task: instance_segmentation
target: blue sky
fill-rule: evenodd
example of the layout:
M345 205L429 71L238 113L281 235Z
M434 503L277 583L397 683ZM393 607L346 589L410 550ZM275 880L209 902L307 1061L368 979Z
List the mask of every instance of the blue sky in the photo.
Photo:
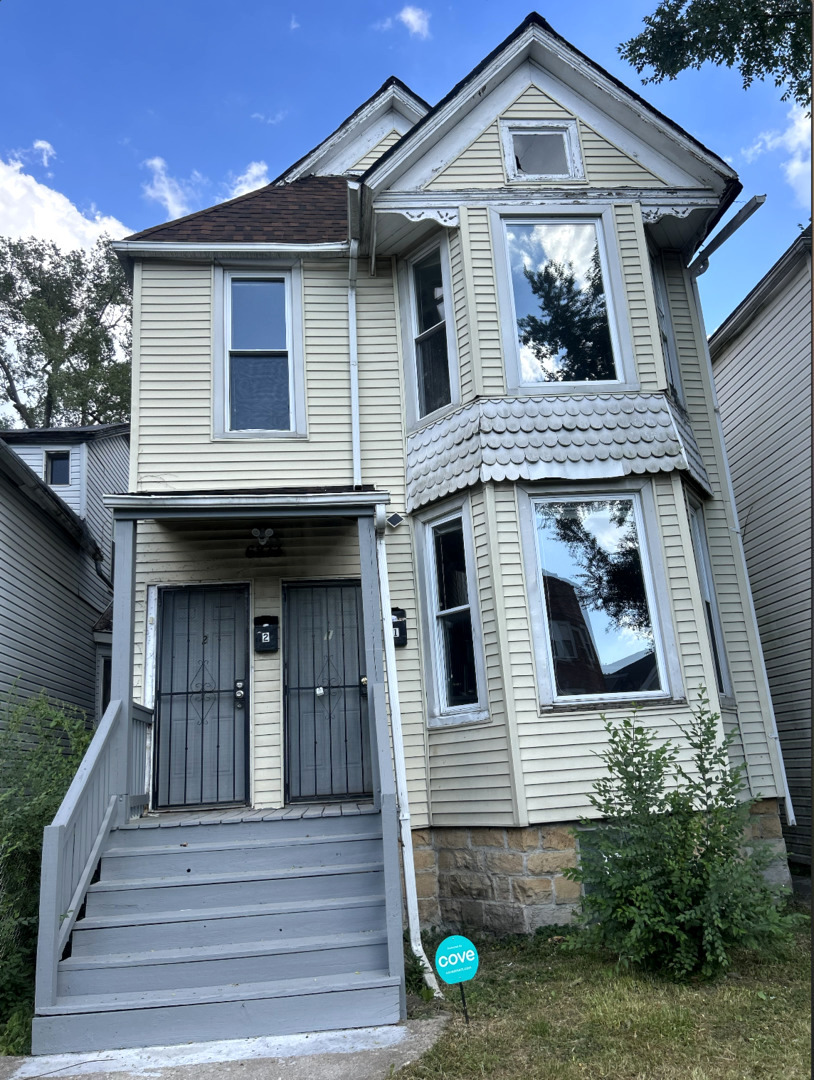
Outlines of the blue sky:
M208 205L270 179L322 140L392 73L433 104L525 18L530 0L395 3L253 0L234 0L230 5L203 0L144 0L126 4L110 0L0 0L0 40L4 44L0 77L0 234L49 236L65 246L91 242L101 229L117 236ZM557 31L731 163L745 183L741 203L754 194L768 194L766 205L715 255L700 282L708 330L715 327L781 255L810 215L810 147L808 122L768 83L743 91L738 72L710 67L682 74L676 82L642 88L638 75L617 56L616 45L636 33L657 2L583 0L583 4L538 6Z

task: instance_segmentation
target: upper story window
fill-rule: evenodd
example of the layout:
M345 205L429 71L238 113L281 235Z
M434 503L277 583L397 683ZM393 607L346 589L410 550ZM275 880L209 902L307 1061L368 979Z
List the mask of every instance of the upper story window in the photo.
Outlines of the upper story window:
M707 541L703 510L700 504L691 499L688 505L693 546L701 591L701 596L705 614L712 652L718 690L723 695L732 697L731 681L727 665L722 624L715 594L715 587Z
M456 350L449 303L450 293L448 259L446 240L442 238L418 251L402 268L401 275L405 353L409 359L407 404L408 420L413 423L458 401Z
M507 175L510 182L582 179L584 177L576 121L547 121L543 120L511 121L503 120L500 126Z
M591 382L618 382L613 323L605 277L601 222L597 219L545 219L503 222L510 281L514 339L517 347L517 385L525 387Z
M224 271L222 293L223 349L217 360L218 368L215 385L215 435L243 437L287 436L304 434L305 416L298 293L299 277L293 269L271 272Z
M679 403L683 403L683 398L677 349L670 311L666 279L661 255L650 250L649 255L654 288L654 293L659 332L669 387L672 395Z
M61 451L45 452L45 481L52 486L69 486L71 482L71 455L69 450Z

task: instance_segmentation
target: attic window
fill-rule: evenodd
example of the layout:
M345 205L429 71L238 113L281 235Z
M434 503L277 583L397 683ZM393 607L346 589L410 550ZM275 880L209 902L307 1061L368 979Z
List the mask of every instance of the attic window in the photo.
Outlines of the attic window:
M69 486L71 481L70 476L70 451L46 452L46 459L45 478L47 483L52 486Z
M512 182L576 179L584 176L579 149L576 122L535 121L501 121L501 132L508 179Z

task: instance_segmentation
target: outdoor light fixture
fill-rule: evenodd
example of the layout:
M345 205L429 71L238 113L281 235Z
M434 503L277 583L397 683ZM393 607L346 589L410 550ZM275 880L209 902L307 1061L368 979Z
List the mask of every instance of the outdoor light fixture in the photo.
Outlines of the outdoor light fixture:
M256 539L256 543L248 545L245 552L247 558L282 557L283 553L279 540L274 534L274 530L270 528L254 528L251 535Z

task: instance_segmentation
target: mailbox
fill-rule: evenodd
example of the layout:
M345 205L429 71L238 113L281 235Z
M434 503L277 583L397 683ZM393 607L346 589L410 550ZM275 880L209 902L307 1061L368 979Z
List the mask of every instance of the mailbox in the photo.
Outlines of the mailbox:
M399 608L392 608L391 613L394 643L395 647L405 647L407 644L407 629L406 610Z
M259 616L254 619L254 648L256 653L275 652L279 650L279 620L277 616Z

